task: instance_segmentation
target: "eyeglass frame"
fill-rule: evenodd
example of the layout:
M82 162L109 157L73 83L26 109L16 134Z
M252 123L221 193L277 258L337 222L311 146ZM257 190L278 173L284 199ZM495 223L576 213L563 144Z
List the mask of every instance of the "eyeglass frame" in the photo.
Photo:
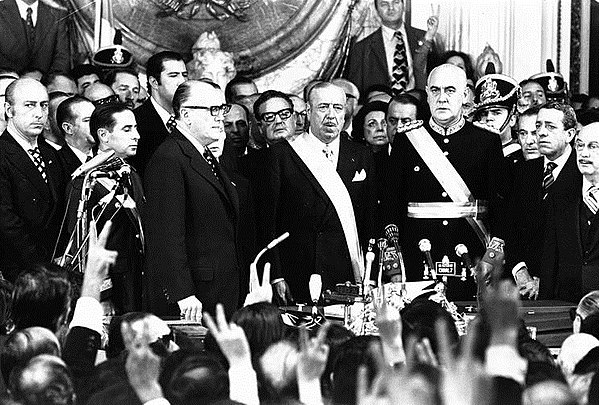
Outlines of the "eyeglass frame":
M261 114L259 118L261 122L271 123L275 121L277 115L283 121L284 121L290 118L294 113L294 112L293 108L288 107L280 110L276 112L266 112ZM284 117L281 114L288 111L289 115L290 116ZM271 114L272 114L272 119L266 119L265 116Z
M221 104L223 105L213 106L207 106L187 105L183 105L179 108L182 109L186 108L189 109L194 109L207 110L210 112L211 116L217 116L220 114L218 113L226 114L230 112L232 105L230 104Z

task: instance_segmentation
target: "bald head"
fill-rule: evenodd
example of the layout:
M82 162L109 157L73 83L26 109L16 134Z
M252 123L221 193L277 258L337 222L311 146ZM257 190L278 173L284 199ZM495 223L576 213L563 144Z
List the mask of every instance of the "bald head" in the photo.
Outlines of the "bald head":
M6 90L6 94L5 109L8 120L7 128L11 134L21 136L31 141L35 139L42 133L48 117L48 94L45 87L38 81L30 78L22 78L16 80L9 85Z
M99 82L97 82L92 84L86 88L83 94L84 97L93 102L110 96L115 94L111 87Z
M457 123L462 119L462 105L467 95L467 79L464 70L456 66L449 64L444 64L433 69L429 75L426 90L433 120L439 125L444 127L448 127Z

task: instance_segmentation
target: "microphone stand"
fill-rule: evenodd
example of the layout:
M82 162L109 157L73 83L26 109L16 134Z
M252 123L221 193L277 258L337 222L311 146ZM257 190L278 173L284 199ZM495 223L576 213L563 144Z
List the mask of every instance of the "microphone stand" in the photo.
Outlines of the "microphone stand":
M250 265L250 281L249 288L251 293L252 287L255 282L255 285L259 285L257 270L257 264L260 258L269 250L273 248L281 242L289 237L289 232L286 232L281 235L273 240L265 247L258 253L254 260ZM254 283L251 282L254 281Z

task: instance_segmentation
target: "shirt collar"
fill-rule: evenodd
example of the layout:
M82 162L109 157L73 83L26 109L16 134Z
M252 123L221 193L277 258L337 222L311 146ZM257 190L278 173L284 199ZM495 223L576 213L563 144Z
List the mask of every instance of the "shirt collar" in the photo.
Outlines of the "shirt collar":
M436 123L432 117L430 118L429 123L432 130L444 136L447 136L457 132L463 128L465 124L465 120L463 115L458 122L448 127L444 127Z
M559 157L552 161L553 162L557 165L552 172L554 178L558 178L557 177L566 163L569 157L572 150L571 146L567 143L564 153ZM545 155L544 157L544 167L546 167L548 162L550 161Z
M310 146L315 152L322 154L326 144L320 140L314 135L311 130L311 129L303 135ZM328 149L333 152L333 162L336 168L337 164L339 155L340 141L341 133L337 137L328 144Z
M10 132L9 128L9 133L22 148L27 152L31 149L34 148L38 147L38 142L36 137L33 143L19 135L16 135Z
M381 25L381 26L383 37L386 42L395 41L394 36L397 31L401 32L405 42L406 40L407 42L407 34L405 28L405 24L402 24L398 30L395 30L391 28Z
M582 181L583 179L582 186L582 195L585 196L588 192L589 188L593 186L593 184L583 176Z
M155 97L150 96L150 100L156 111L160 117L165 126L171 116L172 115L153 98Z
M72 146L67 143L67 147L69 147L81 162L81 163L85 163L87 159L88 156L91 156L91 152L90 155L89 155Z
M205 148L188 130L186 126L183 122L179 121L177 121L177 127L176 127L183 136L192 143L194 147L198 150L201 155L203 156L205 149Z
M19 10L20 17L24 20L26 20L27 12L27 8L31 8L32 10L32 19L35 27L36 23L37 25L37 20L39 1L35 1L32 5L28 5L22 0L17 0L15 1Z

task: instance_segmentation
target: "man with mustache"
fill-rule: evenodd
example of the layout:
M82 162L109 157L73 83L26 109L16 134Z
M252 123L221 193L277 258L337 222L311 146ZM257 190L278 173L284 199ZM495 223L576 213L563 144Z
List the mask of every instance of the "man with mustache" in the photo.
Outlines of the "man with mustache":
M36 263L50 260L57 237L63 210L62 202L65 188L63 167L55 150L46 143L39 136L42 132L48 116L48 95L44 85L33 79L25 78L15 80L6 89L5 111L8 118L7 127L0 137L0 271L7 280L14 282L20 271Z
M286 139L269 147L267 170L267 187L262 195L265 231L264 243L285 232L290 232L290 237L274 249L271 261L275 296L282 304L294 300L298 303L311 302L308 287L310 276L315 273L321 275L323 288L334 290L337 283L360 281L360 273L363 268L362 247L369 237L373 237L369 229L373 221L375 203L374 176L372 155L367 147L353 143L340 135L344 124L346 96L344 90L330 83L319 83L311 90L308 103L309 131L292 139ZM258 117L262 121L272 121L273 115L278 122L285 117L292 121L290 105L282 105Z
M540 277L540 286L518 282L521 295L532 298L537 296L542 299L559 299L576 302L582 297L579 271L573 273L561 264L563 260L569 261L577 248L573 245L565 250L558 242L564 231L563 227L558 225L558 220L572 203L579 199L582 180L580 172L576 168L577 157L570 144L576 133L577 122L574 110L568 105L557 102L550 102L541 107L536 118L536 136L541 157L521 162L516 168L511 207L511 236L506 242L506 270L511 271L516 276L526 269L530 275Z

